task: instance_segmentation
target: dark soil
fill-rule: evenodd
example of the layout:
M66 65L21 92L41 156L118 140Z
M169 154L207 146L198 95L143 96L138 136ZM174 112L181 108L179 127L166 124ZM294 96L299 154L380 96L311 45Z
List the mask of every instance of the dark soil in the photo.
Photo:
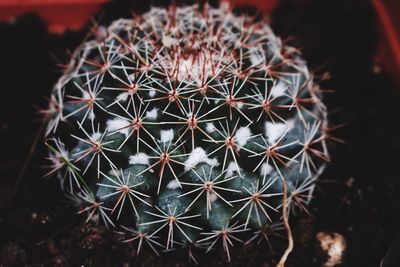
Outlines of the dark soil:
M369 1L345 0L328 1L312 0L282 0L271 19L274 30L286 41L302 48L311 68L319 72L329 71L331 79L324 84L324 88L333 89L335 93L326 95L326 102L331 112L332 125L347 124L334 132L334 136L346 140L346 144L331 143L333 161L318 184L315 197L309 209L311 216L301 212L291 222L295 238L295 249L288 259L287 266L322 266L325 257L319 252L315 236L320 231L341 233L348 243L343 266L378 266L398 233L400 205L399 197L400 191L400 90L392 78L379 70L373 63L377 40L377 32L374 11ZM45 172L46 152L40 132L42 124L36 108L44 106L48 95L61 70L57 65L68 61L68 55L83 39L89 27L79 32L68 32L61 36L48 34L44 23L34 15L26 15L9 24L0 24L0 86L2 93L0 103L0 266L189 266L186 253L176 257L169 255L159 258L146 250L139 258L135 256L135 250L129 244L121 243L121 237L101 227L84 223L74 208L69 206L56 181L41 178ZM233 257L231 266L275 266L286 245L286 240L277 237L270 240L274 245L274 251L270 251L267 244L247 247L236 246L232 252ZM106 22L119 17L130 17L131 11L140 12L148 8L147 4L139 6L130 5L123 1L116 1L104 7L99 16L100 20ZM227 266L221 251L197 255L201 265L216 266ZM254 12L253 8L244 8L249 12ZM23 171L25 162L29 162L27 168ZM32 150L32 160L28 159Z

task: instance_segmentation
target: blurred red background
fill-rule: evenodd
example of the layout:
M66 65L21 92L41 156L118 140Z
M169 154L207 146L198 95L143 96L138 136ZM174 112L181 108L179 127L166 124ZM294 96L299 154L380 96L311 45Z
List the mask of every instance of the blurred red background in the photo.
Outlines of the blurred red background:
M28 12L36 12L47 22L49 31L55 33L62 33L67 29L76 30L82 27L91 17L97 10L99 6L110 0L60 0L56 1L52 0L0 0L0 21L11 21L18 16ZM380 39L378 51L375 61L386 70L390 72L400 79L400 1L386 0L372 0L378 18ZM251 5L256 7L261 11L267 14L273 11L274 7L278 4L279 0L229 0L236 5Z

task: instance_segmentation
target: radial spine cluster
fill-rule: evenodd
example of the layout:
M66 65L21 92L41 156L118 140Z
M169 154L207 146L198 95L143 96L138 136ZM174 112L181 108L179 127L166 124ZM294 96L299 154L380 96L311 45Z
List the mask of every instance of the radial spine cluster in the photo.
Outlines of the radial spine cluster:
M126 242L136 242L139 251L147 246L157 254L161 251L191 246L211 250L221 245L230 261L230 247L236 243L259 241L272 231L282 228L282 205L292 212L298 208L305 210L313 190L315 181L330 157L326 149L327 131L326 109L321 100L321 91L297 49L283 45L280 39L274 35L267 23L245 15L235 15L225 4L217 8L194 5L185 7L153 8L142 16L114 21L108 28L100 28L74 52L70 63L55 86L49 101L47 135L52 165L49 173L57 176L66 192L73 195L79 206L79 214L86 214L88 221L97 221L126 234ZM288 196L283 198L283 183L287 184Z

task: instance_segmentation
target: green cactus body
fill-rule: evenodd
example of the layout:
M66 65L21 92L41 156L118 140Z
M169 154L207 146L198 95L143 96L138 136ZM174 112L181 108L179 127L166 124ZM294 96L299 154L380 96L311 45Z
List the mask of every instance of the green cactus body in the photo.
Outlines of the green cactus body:
M81 203L80 213L88 214L88 220L100 221L110 227L121 227L134 237L127 241L139 241L140 247L147 243L157 254L162 248L171 249L191 244L211 250L221 243L230 260L229 248L233 242L251 240L266 227L279 224L281 216L283 182L288 184L287 204L291 207L306 207L313 189L313 184L329 157L326 147L326 110L322 102L319 88L296 49L282 44L265 23L246 16L236 16L226 7L213 8L206 5L201 8L196 5L171 9L153 8L142 16L115 21L108 28L91 37L76 50L69 65L55 87L50 99L49 110L52 115L47 131L53 167L66 191L74 195Z

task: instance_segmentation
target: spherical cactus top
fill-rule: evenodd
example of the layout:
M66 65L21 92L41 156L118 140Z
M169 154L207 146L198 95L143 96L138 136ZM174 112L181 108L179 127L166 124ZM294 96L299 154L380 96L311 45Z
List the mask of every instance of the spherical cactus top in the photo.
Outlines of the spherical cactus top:
M133 237L127 240L139 241L139 252L144 241L156 252L163 247L169 249L185 245L213 248L220 240L230 260L229 245L241 239L254 239L269 227L280 227L283 183L288 187L287 206L305 208L313 188L313 184L329 157L326 148L326 110L321 100L320 91L298 50L282 44L264 21L257 21L252 17L235 15L224 4L219 8L193 6L168 9L153 8L142 16L115 21L107 28L100 29L76 50L70 63L54 88L47 110L51 117L47 130L50 159L62 185L80 201L80 213L87 213L88 219L100 221L108 226L121 226Z

